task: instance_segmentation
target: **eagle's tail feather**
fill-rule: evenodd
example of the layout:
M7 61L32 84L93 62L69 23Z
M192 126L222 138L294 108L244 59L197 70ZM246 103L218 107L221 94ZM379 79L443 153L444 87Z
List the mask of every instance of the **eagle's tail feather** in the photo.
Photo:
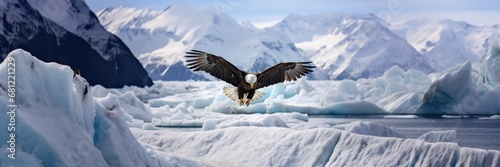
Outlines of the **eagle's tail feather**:
M238 95L238 88L236 87L224 87L223 90L224 94L232 100L236 102L239 102ZM256 90L254 95L252 99L249 101L254 101L259 99L263 97L266 93L259 91ZM248 101L247 97L248 93L245 93L243 97L243 101Z

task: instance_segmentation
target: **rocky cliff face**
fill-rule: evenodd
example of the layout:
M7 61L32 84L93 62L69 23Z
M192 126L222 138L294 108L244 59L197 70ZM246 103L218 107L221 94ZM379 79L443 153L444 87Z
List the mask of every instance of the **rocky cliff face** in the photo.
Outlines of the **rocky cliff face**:
M2 60L6 57L7 53L17 48L21 48L35 55L40 59L47 62L54 62L80 68L82 76L86 78L92 85L100 84L106 87L122 87L126 85L146 86L152 85L152 81L147 74L139 62L124 43L119 38L108 32L103 28L95 16L82 1L76 0L47 1L43 3L35 0L5 0L0 3L0 55ZM51 9L61 10L56 14L50 13Z

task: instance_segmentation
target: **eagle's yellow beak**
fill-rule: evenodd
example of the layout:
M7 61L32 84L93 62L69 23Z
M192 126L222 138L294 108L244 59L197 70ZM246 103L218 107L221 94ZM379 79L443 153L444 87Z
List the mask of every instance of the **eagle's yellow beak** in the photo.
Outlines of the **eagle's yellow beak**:
M254 83L250 83L251 88L255 87L254 86Z

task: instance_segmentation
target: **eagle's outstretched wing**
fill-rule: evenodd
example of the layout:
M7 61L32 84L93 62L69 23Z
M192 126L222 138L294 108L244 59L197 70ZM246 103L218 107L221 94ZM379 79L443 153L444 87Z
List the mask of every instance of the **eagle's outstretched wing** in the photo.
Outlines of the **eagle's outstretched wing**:
M312 68L313 68L317 67L313 65L306 65L311 63L313 62L288 62L286 63L280 63L261 72L261 73L257 74L257 80L256 87L257 89L272 85L280 82L296 80L309 73L312 72Z
M239 83L244 76L244 72L240 70L232 64L221 57L208 53L202 51L194 50L189 51L191 52L186 52L187 55L184 57L188 58L186 61L186 65L189 69L193 69L195 71L199 71L201 70L211 74L211 75L231 84L232 85L238 87Z

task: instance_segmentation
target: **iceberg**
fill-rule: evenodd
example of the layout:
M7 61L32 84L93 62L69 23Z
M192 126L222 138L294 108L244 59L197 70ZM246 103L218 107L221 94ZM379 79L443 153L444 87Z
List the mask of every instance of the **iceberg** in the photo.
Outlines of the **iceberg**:
M435 80L427 90L424 95L423 102L419 109L419 113L427 113L440 114L453 113L456 109L453 104L459 103L468 93L473 91L471 87L472 84L471 71L472 66L470 62L467 62L462 65L448 70L448 72L444 73L439 79Z
M130 131L125 121L123 109L117 96L112 94L100 99L92 97L92 91L84 78L74 74L70 67L54 63L44 63L21 49L17 49L9 53L6 60L11 58L15 59L16 93L15 104L17 104L15 115L15 159L5 158L8 153L4 142L2 144L0 153L3 157L0 166L73 166L170 166L176 161L167 161L164 157L159 157L153 152L148 152L135 138ZM0 108L2 112L8 111L7 80L1 79L0 84ZM0 64L0 77L7 78L8 63L5 61ZM9 141L9 132L3 129L0 133L0 141ZM0 124L8 126L9 117L1 116ZM195 161L182 160L187 163ZM126 106L131 104L131 100Z
M494 36L491 39L491 43L486 54L482 59L480 65L479 73L474 76L473 72L478 70L472 69L472 65L468 62L462 65L450 69L439 78L433 82L431 86L427 90L424 96L424 100L422 104L418 109L417 113L448 114L498 114L500 106L496 99L500 98L500 86L497 85L497 78L500 78L498 65L499 61L498 57L500 52L499 38Z
M216 130L196 132L197 133L171 132L163 135L153 131L133 131L137 138L149 144L160 146L156 150L161 150L184 157L192 157L211 166L236 166L240 165L251 166L294 166L298 164L306 166L458 166L462 165L475 166L500 166L500 152L466 148L461 148L455 143L428 143L418 139L409 139L390 137L380 137L357 134L331 128L317 128L301 130L279 127L233 127Z
M490 40L490 45L485 56L481 59L480 69L480 73L477 78L477 81L494 87L500 83L500 36L498 35L494 35L489 38Z

